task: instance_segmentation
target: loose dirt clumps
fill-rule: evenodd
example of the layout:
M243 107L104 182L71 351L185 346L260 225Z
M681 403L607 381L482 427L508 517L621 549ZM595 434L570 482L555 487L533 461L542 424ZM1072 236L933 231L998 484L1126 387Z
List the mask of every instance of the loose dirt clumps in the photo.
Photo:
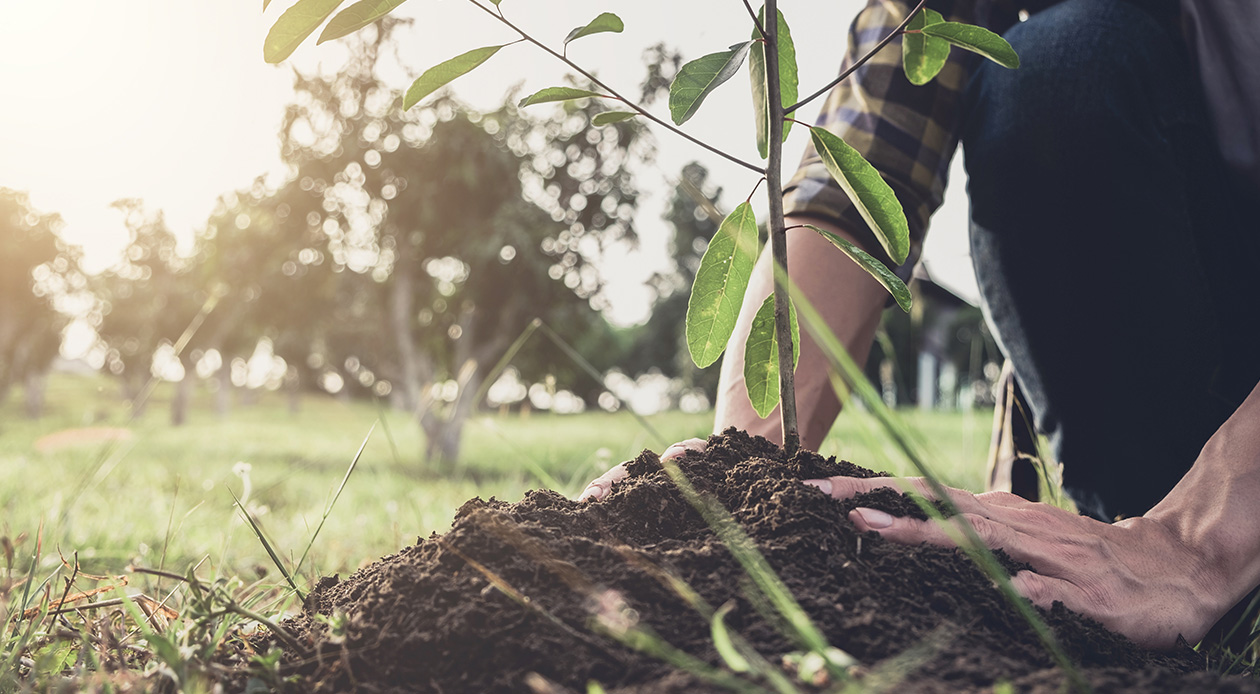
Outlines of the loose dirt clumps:
M714 667L723 663L712 642L710 625L670 585L670 576L683 580L711 606L734 605L725 622L774 663L798 648L783 634L738 563L666 476L654 454L646 451L628 465L629 476L603 501L579 504L550 491L532 491L518 504L472 499L458 511L451 530L386 557L342 580L327 578L307 597L302 614L284 624L311 652L287 659L286 672L298 675L303 692L463 692L584 691L593 679L610 692L710 692L725 691L590 629L594 619L611 628L638 625ZM878 678L896 692L989 692L997 683L1010 682L1016 691L1059 692L1065 680L1030 628L969 559L957 550L892 544L871 533L860 536L846 516L858 504L923 518L914 502L890 490L839 503L798 480L833 475L876 476L872 471L804 451L789 459L769 442L733 430L710 438L707 452L688 452L678 464L698 490L717 499L742 526L829 641L857 659L856 677ZM1257 692L1255 681L1209 675L1201 658L1187 647L1166 655L1147 651L1058 604L1043 614L1066 652L1100 691Z

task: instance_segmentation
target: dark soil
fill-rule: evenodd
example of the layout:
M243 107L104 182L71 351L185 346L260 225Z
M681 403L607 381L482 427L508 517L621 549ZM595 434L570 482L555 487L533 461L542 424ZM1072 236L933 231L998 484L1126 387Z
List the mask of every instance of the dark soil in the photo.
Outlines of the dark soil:
M646 626L671 644L715 666L722 662L711 641L710 625L661 579L667 573L681 578L712 605L735 604L726 621L774 663L798 648L779 631L737 562L670 482L653 454L646 451L629 465L630 476L603 501L579 504L550 491L532 491L518 504L472 499L459 510L451 530L386 557L343 580L325 578L306 600L305 611L284 626L311 649L305 658L289 657L287 668L298 675L302 692L511 692L534 691L583 691L595 679L610 692L708 692L721 690L590 630L596 615ZM974 565L957 550L889 544L872 533L860 536L846 516L858 503L902 515L924 516L912 501L890 490L839 503L797 480L835 475L874 477L874 472L803 451L788 461L776 446L732 430L710 439L707 453L688 453L679 464L698 489L718 499L740 523L828 639L861 662L855 675L901 673L889 692L986 692L1004 680L1021 692L1060 692L1065 680L1030 628ZM1099 692L1259 692L1255 680L1209 675L1202 658L1185 646L1173 654L1147 651L1058 604L1042 614L1069 655ZM487 571L518 592L515 599L487 579ZM908 651L917 655L881 669L889 659ZM540 689L533 672L556 684Z

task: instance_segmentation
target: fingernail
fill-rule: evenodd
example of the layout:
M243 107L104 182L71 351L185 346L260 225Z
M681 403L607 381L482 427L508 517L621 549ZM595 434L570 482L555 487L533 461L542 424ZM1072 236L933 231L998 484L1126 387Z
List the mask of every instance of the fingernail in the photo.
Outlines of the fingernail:
M832 484L830 479L812 479L810 480L804 480L802 483L816 488L828 495L831 495L832 491Z
M871 529L884 529L890 527L893 522L893 517L885 512L870 508L857 508L855 511L866 526Z

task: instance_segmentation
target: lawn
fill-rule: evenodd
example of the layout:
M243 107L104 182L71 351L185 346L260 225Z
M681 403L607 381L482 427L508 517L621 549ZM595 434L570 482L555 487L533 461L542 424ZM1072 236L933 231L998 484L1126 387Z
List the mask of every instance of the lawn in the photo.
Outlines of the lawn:
M648 447L660 451L665 446L626 413L487 415L474 418L465 430L463 459L454 470L439 472L420 460L420 431L406 413L383 410L372 402L343 402L331 397L306 396L298 413L290 413L283 394L261 393L251 405L237 404L225 418L213 414L211 393L198 391L189 423L176 429L166 422L170 388L158 388L144 415L130 422L113 379L58 374L50 381L46 414L38 422L25 419L16 396L0 411L0 500L6 537L17 539L26 534L25 552L42 524L45 569L77 551L85 572L117 573L129 564L182 571L197 561L214 574L281 578L234 504L232 493L242 498L289 567L302 555L365 435L373 431L357 466L299 571L308 580L319 574L345 572L448 526L458 506L474 495L516 501L529 489L548 486L572 496L594 475ZM946 483L977 489L989 434L989 413L904 412L907 422L922 433ZM842 416L824 446L824 452L876 468L908 472L862 412ZM666 442L708 433L712 415L673 412L647 418ZM130 430L130 439L113 443L67 437L39 440L53 433L83 427L116 427Z

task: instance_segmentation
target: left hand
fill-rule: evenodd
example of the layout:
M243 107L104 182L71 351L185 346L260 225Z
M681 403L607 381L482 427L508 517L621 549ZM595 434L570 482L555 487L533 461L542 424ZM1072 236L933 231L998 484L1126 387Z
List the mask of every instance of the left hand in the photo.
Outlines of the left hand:
M1180 634L1191 644L1197 642L1221 615L1218 604L1225 582L1219 571L1161 522L1137 516L1112 525L1003 492L975 493L945 488L962 515L989 549L1002 548L1014 559L1031 565L1035 571L1021 571L1011 579L1017 591L1038 606L1049 608L1056 600L1149 648L1171 649ZM874 509L857 508L848 517L860 531L875 531L887 540L908 544L929 543L948 547L955 544L937 522L895 517ZM904 490L905 485L925 498L936 498L922 478L833 478L804 481L841 500L882 487Z

